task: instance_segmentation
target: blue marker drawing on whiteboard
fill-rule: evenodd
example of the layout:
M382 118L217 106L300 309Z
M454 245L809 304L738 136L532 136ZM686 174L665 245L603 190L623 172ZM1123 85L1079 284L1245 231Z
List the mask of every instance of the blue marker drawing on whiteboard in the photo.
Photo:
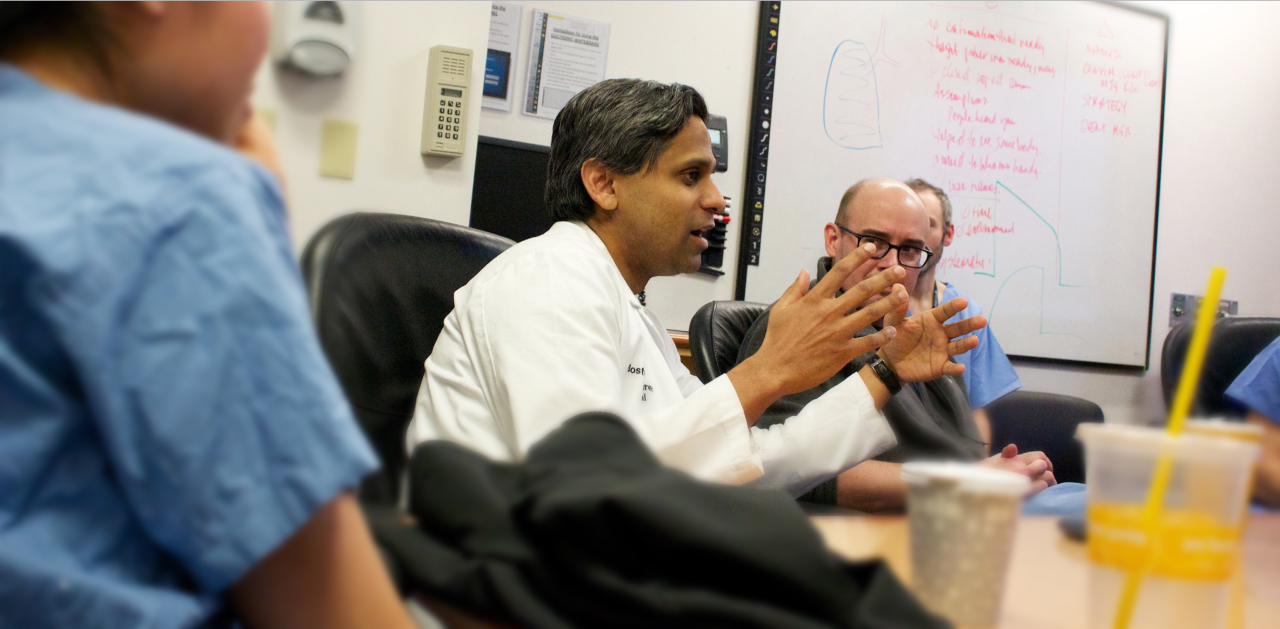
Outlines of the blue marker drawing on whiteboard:
M882 60L896 66L896 62L881 56L880 49L884 39L885 23L882 18L880 39L873 51L860 41L846 40L838 45L831 58L824 94L823 117L824 129L829 139L841 147L857 150L883 147L880 120L880 112L876 68Z

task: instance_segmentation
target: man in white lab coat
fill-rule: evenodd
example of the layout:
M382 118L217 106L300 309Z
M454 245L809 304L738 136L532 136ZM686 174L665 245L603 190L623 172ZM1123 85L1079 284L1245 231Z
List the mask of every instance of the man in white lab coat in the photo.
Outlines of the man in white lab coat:
M902 267L889 268L836 295L848 275L865 272L869 251L860 248L838 263L811 291L805 270L774 306L765 341L756 355L705 387L684 368L665 328L636 298L651 278L695 271L708 241L703 236L726 203L709 176L716 167L705 123L708 108L696 90L683 85L619 79L601 82L576 95L558 115L553 128L546 197L555 225L544 235L522 242L500 255L455 295L455 305L428 360L409 436L410 447L431 438L457 442L499 461L519 461L532 445L573 415L590 410L613 411L627 421L665 464L704 479L782 489L795 496L895 444L894 435L879 409L905 381L925 381L964 370L947 358L972 348L977 339L950 340L986 325L982 317L944 326L966 303L960 299L908 319ZM879 349L875 361L804 408L800 414L765 431L751 426L773 400L820 384L856 356ZM885 316L887 325L879 333L855 339L857 331Z

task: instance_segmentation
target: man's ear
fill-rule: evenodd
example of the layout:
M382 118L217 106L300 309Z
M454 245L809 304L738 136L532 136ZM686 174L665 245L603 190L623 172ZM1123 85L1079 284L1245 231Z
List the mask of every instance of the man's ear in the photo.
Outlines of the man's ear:
M841 257L838 250L837 245L842 235L842 233L838 226L833 223L828 223L824 228L824 242L827 255L838 262Z
M949 224L944 232L942 243L944 247L951 245L954 235L955 228L954 224Z
M586 161L581 165L580 174L585 189L596 205L608 212L618 208L618 198L615 186L615 176L602 162L593 158Z

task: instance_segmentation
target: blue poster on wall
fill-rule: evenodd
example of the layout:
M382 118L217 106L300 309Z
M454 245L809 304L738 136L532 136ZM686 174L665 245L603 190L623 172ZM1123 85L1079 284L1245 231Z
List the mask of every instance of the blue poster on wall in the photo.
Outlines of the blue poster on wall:
M483 88L483 96L506 99L511 63L511 56L510 52L488 49Z

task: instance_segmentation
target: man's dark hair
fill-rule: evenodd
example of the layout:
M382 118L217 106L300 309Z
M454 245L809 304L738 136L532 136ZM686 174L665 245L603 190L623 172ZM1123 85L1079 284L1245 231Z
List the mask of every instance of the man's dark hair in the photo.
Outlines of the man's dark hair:
M636 79L610 79L596 84L575 95L558 114L554 123L548 166L545 199L551 220L586 220L594 216L595 206L581 179L581 166L590 159L597 160L614 173L625 175L633 174L649 167L693 115L705 121L708 113L704 99L694 88L680 84L667 84Z
M114 35L108 27L101 10L91 2L54 2L2 1L0 5L0 60L34 45L52 45L72 50L85 55L105 71L110 72L107 62L107 50L116 43Z
M925 191L932 192L939 201L942 209L943 217L943 227L944 231L951 223L952 219L952 206L948 196L941 188L935 186L920 178L915 178L904 182L907 186L918 194Z

